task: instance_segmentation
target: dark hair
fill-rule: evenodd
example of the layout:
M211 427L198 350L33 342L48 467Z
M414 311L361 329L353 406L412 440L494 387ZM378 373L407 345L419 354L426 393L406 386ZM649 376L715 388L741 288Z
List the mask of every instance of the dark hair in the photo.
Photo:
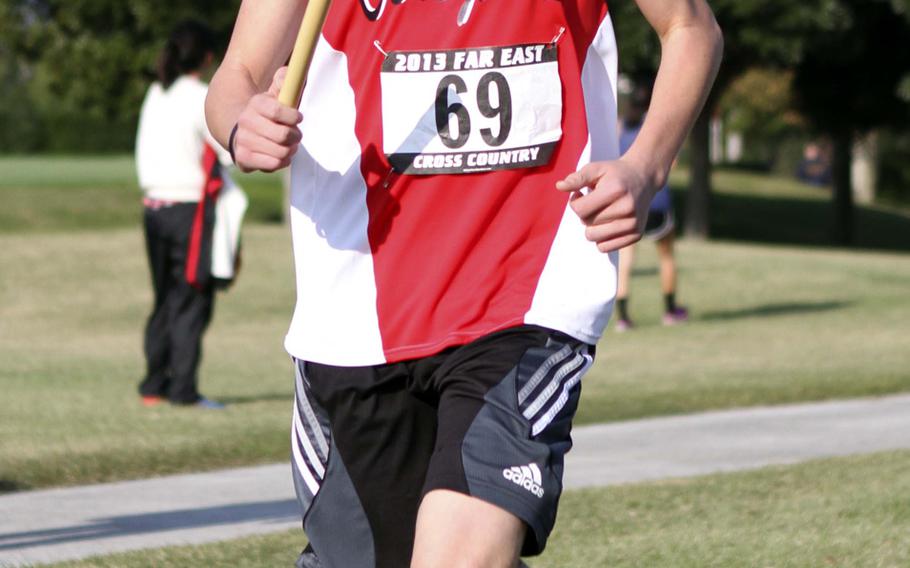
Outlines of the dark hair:
M214 35L211 29L204 23L193 20L187 20L177 25L170 36L159 58L157 75L164 88L169 88L180 75L201 69L205 62L206 56L214 51Z

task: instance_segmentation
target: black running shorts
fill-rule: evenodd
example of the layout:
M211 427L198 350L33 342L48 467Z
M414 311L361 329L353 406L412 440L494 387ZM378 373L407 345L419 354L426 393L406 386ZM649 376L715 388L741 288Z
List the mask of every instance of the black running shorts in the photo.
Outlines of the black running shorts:
M374 367L337 367L297 361L297 390L292 432L294 480L310 545L298 561L298 566L333 568L400 568L409 566L418 506L427 491L446 489L477 497L513 513L529 526L522 555L540 554L553 527L562 486L564 455L571 448L570 427L579 399L581 378L593 362L594 347L557 332L534 326L510 328L430 357Z
M660 240L672 233L675 229L675 219L672 211L649 211L644 232L644 236L652 240Z

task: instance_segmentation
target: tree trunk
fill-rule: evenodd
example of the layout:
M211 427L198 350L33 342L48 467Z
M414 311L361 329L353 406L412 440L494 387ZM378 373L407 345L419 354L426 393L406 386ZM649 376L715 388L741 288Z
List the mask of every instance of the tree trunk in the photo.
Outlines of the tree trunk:
M708 239L709 235L711 184L711 173L712 167L710 157L711 119L713 112L713 105L707 105L695 122L690 138L690 150L691 158L690 183L687 198L684 231L685 236L700 240Z
M834 216L833 237L836 244L846 246L852 245L854 241L854 206L851 179L851 169L853 142L853 136L848 132L835 134L834 141L832 170L833 180L833 204Z

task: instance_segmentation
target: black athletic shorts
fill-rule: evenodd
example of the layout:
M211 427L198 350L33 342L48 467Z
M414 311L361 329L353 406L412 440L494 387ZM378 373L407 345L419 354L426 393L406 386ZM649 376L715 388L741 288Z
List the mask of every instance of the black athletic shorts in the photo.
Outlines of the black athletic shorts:
M652 240L661 240L675 230L675 219L672 211L649 211L644 232L644 236Z
M335 367L296 360L297 392L292 432L293 476L303 516L303 527L311 543L298 560L299 567L348 568L400 568L409 566L418 507L423 496L431 490L446 489L477 497L513 513L529 526L522 555L540 554L553 527L562 486L564 455L571 448L570 427L579 399L581 378L593 362L594 347L558 332L535 326L520 326L496 333L430 357L374 367Z

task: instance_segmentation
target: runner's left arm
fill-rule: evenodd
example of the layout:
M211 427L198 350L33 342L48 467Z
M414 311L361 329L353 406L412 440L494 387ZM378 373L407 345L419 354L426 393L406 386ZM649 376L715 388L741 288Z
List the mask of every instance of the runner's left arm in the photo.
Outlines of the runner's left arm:
M635 0L641 11L660 37L662 51L661 60L648 115L634 144L619 160L591 163L557 183L557 189L572 193L572 207L586 225L586 236L603 252L614 251L634 243L641 238L650 202L666 181L674 159L706 100L720 63L723 41L722 34L710 9L705 0Z

